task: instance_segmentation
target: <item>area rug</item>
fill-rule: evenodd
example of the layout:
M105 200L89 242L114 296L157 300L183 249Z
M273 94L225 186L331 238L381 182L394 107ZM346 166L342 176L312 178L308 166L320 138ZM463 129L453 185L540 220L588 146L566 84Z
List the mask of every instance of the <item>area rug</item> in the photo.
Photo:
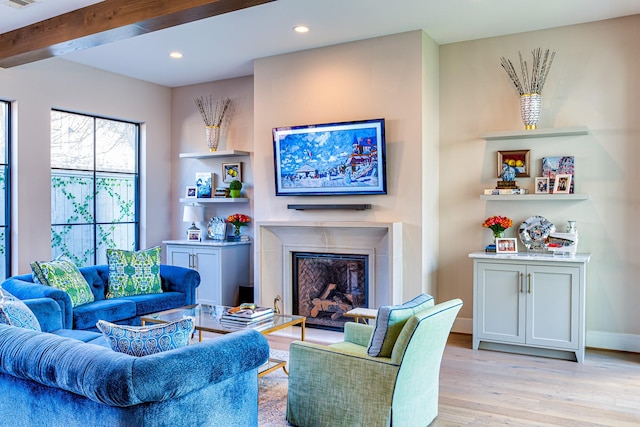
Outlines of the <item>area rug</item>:
M288 377L281 368L259 379L259 390L258 425L262 427L286 427L293 426L286 421L286 408L288 384ZM271 350L271 357L288 361L289 355L288 351L278 350Z

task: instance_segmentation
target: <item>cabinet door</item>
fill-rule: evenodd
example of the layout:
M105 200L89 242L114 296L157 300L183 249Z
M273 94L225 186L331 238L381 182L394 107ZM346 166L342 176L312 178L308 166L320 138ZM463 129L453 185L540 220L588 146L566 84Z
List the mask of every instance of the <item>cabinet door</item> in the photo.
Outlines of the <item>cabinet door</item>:
M524 295L524 281L525 267L521 265L479 262L477 266L477 289L476 296L477 300L475 304L477 311L475 329L479 339L483 339L507 343L525 343L525 329L526 307Z
M167 245L167 264L169 265L178 266L186 268L193 268L191 261L191 257L192 251L191 249L180 245L174 246Z
M578 350L579 317L580 309L579 304L580 280L580 271L578 267L543 266L527 266L527 344L574 350Z
M213 305L223 305L221 299L221 258L220 249L214 248L196 248L194 251L196 262L196 268L200 274L201 278L201 282L197 289L197 303Z

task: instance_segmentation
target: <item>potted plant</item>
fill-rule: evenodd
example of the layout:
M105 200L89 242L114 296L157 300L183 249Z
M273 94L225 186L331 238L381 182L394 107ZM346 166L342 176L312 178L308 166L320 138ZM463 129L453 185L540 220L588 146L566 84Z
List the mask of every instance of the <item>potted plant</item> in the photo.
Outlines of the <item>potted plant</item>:
M241 196L242 183L238 180L234 180L229 183L230 194L232 198L240 198Z

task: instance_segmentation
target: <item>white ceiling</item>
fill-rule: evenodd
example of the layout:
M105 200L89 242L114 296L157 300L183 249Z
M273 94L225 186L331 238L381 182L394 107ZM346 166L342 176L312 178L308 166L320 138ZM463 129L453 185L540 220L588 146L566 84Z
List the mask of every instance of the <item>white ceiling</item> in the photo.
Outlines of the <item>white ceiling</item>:
M640 0L279 0L274 2L69 54L64 59L166 86L175 87L253 74L253 59L419 29L424 29L438 44L443 44L601 20L640 13ZM15 9L4 4L7 0L0 0L0 34L72 10L99 2L95 0L40 0L24 9ZM297 34L291 29L298 24L308 25L312 30L306 34ZM170 59L168 54L176 49L185 55L181 60Z

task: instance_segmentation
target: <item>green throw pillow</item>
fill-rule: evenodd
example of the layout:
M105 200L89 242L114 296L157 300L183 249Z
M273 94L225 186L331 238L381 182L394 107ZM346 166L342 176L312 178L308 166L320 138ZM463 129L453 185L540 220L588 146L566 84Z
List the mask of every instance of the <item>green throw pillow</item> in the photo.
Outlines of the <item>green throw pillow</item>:
M64 260L57 260L46 262L32 262L31 265L34 282L51 286L64 291L68 293L72 303L72 307L74 307L94 301L94 296L89 285L84 277L73 262Z
M378 357L390 357L395 343L407 320L416 313L434 305L434 300L432 296L426 294L422 294L399 306L382 306L378 311L374 331L371 338L367 352L369 356Z
M107 298L113 298L145 294L162 293L160 274L161 252L160 246L140 251L129 251L113 249L107 249L107 257L109 270Z

